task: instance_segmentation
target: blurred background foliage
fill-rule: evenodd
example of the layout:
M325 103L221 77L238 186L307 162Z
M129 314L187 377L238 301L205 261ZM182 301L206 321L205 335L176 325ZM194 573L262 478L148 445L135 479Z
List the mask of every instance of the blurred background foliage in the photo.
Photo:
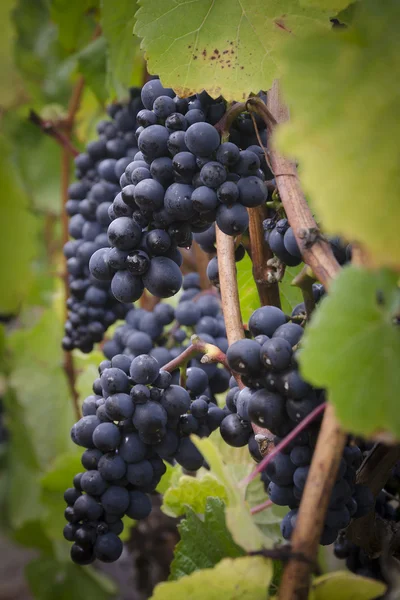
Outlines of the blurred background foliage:
M106 102L127 98L129 86L140 85L146 74L138 40L132 36L135 2L122 0L3 0L0 6L0 196L3 230L0 239L1 262L0 325L0 389L2 412L0 455L0 515L2 534L0 545L2 557L9 553L6 538L35 551L25 573L31 594L36 598L106 599L115 594L115 586L110 580L93 569L78 567L69 562L68 544L62 537L64 504L62 495L74 474L81 469L80 454L73 447L68 433L75 417L73 397L60 345L64 320L63 259L62 254L63 234L62 204L68 182L73 180L73 162L58 144L29 119L32 110L44 121L54 122L80 151L96 134L96 123L104 114ZM81 398L88 394L100 354L96 352L89 356L76 356L77 388ZM12 595L12 572L2 568L0 575L0 597L5 597L4 585ZM15 597L22 598L21 589Z

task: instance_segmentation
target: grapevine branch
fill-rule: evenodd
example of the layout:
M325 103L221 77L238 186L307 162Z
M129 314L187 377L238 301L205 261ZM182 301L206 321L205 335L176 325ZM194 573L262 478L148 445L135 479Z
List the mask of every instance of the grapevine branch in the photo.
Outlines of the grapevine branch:
M260 206L254 208L248 209L249 217L249 228L251 257L253 265L253 276L256 283L261 305L271 305L281 307L278 283L274 274L274 270L269 266L268 261L273 258L273 254L264 240L263 231L263 221L267 216L265 208Z
M279 154L271 145L267 154L267 158L270 162L275 176L280 197L297 242L302 253L304 260L312 269L318 280L328 288L331 280L338 274L340 267L333 254L328 242L321 238L318 234L319 230L302 191L298 177L295 163ZM250 110L257 112L265 121L270 134L269 141L276 124L286 121L288 117L288 111L281 99L278 83L276 80L267 96L267 108L259 98L250 98L247 103Z
M302 553L309 559L310 563L291 560L285 569L282 579L279 596L280 600L305 600L308 596L312 564L315 560L331 493L336 477L346 437L335 417L333 407L329 404L326 408L317 443L303 495L292 540L293 553ZM269 157L276 178L279 194L289 221L306 263L310 266L318 279L328 288L332 278L338 274L340 268L328 244L315 234L318 228L302 192L295 164L281 155L270 144ZM279 85L276 80L267 96L267 113L272 114L272 119L261 110L262 115L271 134L274 127L273 119L280 124L288 119L288 111L281 98Z
M191 343L182 353L162 367L163 372L164 371L172 372L188 362L191 358L200 353L204 354L201 360L203 364L219 362L227 369L230 371L225 354L216 346L212 344L204 342L201 338L194 334L191 338Z
M68 190L70 178L70 151L67 146L63 146L61 156L61 182L62 218L62 242L63 246L68 240L69 236L68 217L65 208L66 203L68 200ZM65 138L70 141L76 114L78 110L84 87L84 79L80 77L73 90L69 104L67 117L65 121L66 129ZM66 374L71 392L75 413L78 419L80 418L80 412L76 387L76 373L72 353L64 351L64 370ZM64 276L63 276L65 300L69 297L69 282L65 258L64 263ZM66 318L67 316L67 308L66 310Z
M224 317L228 341L229 345L245 337L243 327L236 276L236 270L234 254L234 242L233 237L224 234L216 225L216 234L217 254L219 277L221 293L222 308Z
M71 141L68 133L62 132L60 127L56 126L52 121L48 121L41 118L34 110L30 110L29 119L31 122L39 127L43 133L50 136L55 139L62 149L67 151L68 155L75 157L79 154L79 150L73 145ZM64 123L68 124L68 116Z
M237 283L234 250L234 241L232 237L224 234L216 224L216 238L219 278L221 293L221 300L227 335L229 345L245 337L240 309L240 304ZM254 424L252 424L253 431L255 435L260 436L257 440L261 452L262 444L262 440L266 440L265 451L270 448L271 434L268 430L261 428Z
M306 600L308 596L312 565L316 559L319 542L323 530L325 518L333 486L335 482L346 439L346 435L341 429L334 414L333 405L327 404L324 416L302 498L291 542L293 552L303 554L310 562L308 563L294 559L289 562L283 574L279 594L279 600Z
M306 264L301 272L292 280L292 285L299 287L302 293L307 319L309 319L316 305L312 286L315 281L312 271L310 274L310 269Z

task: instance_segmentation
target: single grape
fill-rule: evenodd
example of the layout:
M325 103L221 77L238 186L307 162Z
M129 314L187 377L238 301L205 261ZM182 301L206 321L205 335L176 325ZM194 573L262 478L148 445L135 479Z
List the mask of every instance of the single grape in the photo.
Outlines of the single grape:
M229 207L223 204L217 208L216 222L221 231L227 235L235 236L244 232L248 228L249 220L248 214L246 209L242 204L236 203Z
M218 147L220 143L220 137L216 129L210 124L203 122L197 122L190 126L185 133L185 142L190 151L191 152L196 155L202 157L210 156ZM186 117L188 120L188 115ZM188 114L190 114L190 110Z
M242 419L235 413L227 416L223 419L220 425L220 430L221 436L226 443L234 447L241 447L247 445L249 439L252 432L251 426L248 422L242 421Z

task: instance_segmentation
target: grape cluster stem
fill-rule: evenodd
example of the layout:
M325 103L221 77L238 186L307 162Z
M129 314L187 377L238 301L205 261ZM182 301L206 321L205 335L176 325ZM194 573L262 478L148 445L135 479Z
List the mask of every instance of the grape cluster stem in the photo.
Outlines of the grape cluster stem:
M279 591L279 600L304 600L308 597L312 565L315 561L331 492L335 481L346 437L335 416L333 405L327 404L317 443L299 510L296 526L291 542L293 552L304 554L310 562L304 562L293 559L289 561L284 571ZM271 142L272 134L275 127L271 120L265 117L265 121L269 132L269 157L276 180L280 198L306 264L310 266L316 277L328 289L331 282L339 273L340 267L334 256L329 244L317 236L312 245L304 244L304 232L314 230L317 226L301 188L295 163L279 154ZM277 123L286 122L289 117L288 109L283 102L278 81L275 81L267 97L267 108Z
M62 228L62 244L65 245L69 239L68 216L65 207L69 197L68 190L70 181L71 163L71 159L70 152L67 146L63 146L61 153L61 176ZM84 88L84 78L80 77L74 87L71 96L69 103L67 116L65 120L65 136L70 142L74 126L76 114L78 112ZM79 403L79 398L76 386L76 373L73 356L71 352L64 351L63 365L70 389L75 415L78 420L81 418ZM66 300L69 296L69 284L66 258L64 258L63 278L66 315L67 317Z

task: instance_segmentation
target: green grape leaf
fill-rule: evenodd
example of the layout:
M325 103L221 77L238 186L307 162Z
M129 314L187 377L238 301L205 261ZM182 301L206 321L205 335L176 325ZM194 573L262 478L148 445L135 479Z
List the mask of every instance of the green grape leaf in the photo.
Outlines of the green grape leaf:
M372 256L375 265L396 266L400 265L400 239L398 228L400 217L400 172L398 166L400 150L400 122L398 118L398 107L400 103L400 88L393 74L399 70L400 38L398 34L399 4L397 0L389 0L378 7L375 0L364 0L355 4L354 17L350 27L332 31L324 35L313 35L306 39L300 39L293 36L282 54L283 74L283 90L291 110L291 120L278 131L277 143L284 152L296 157L301 167L301 181L326 231L361 243Z
M81 463L81 459L82 451L77 449L75 451L58 455L51 465L48 470L41 478L41 500L46 511L42 526L52 540L63 540L63 529L65 525L64 512L66 506L63 497L65 490L73 485L72 482L74 476L78 473L84 470Z
M160 494L165 494L167 490L175 484L175 481L179 481L179 479L182 473L182 467L178 464L173 466L169 463L164 463L166 468L166 472L165 472L157 486L156 491Z
M345 9L338 13L336 18L342 23L348 25L349 27L352 23L357 11L356 12L357 7L355 3L349 6Z
M93 35L95 26L94 14L99 4L99 0L51 0L50 7L50 12L52 20L58 27L58 37L62 47L68 52L72 52L87 44Z
M311 600L336 600L340 597L340 600L371 600L383 596L387 588L385 583L369 578L356 575L347 571L337 571L320 576L314 579L312 583Z
M4 129L12 146L13 161L19 172L21 182L32 205L37 211L49 213L53 215L59 215L61 211L60 182L60 164L61 150L58 145L54 143L54 139L44 135L38 127L26 119L26 114L20 115L9 111L3 121ZM31 152L34 146L36 152Z
M299 0L247 0L245 4L239 0L193 0L189 2L179 0L171 6L158 0L141 0L134 32L142 38L142 45L151 73L158 73L164 85L173 87L179 96L188 96L205 89L214 99L222 94L227 100L245 100L250 93L268 89L279 73L279 43L292 36L301 38L313 31L319 31L329 26L328 12L317 8L304 7Z
M99 376L98 370L98 366L104 359L104 355L99 351L95 350L88 354L77 351L74 352L75 366L78 375L76 381L76 387L81 405L86 397L93 394L93 390L92 388L94 380Z
M10 159L9 148L4 138L0 138L0 177L2 184L2 191L0 203L2 214L6 215L7 226L3 230L0 240L0 254L5 257L12 257L12 260L2 260L1 271L2 290L0 301L0 312L6 314L16 312L29 290L29 284L32 279L32 271L31 264L36 253L35 233L37 229L37 221L29 209L28 200L21 185ZM16 231L18 235L18 243L16 243Z
M187 513L187 506L196 513L203 513L205 509L207 498L211 496L219 498L225 502L227 501L227 494L224 486L213 476L209 474L205 474L202 478L195 478L183 475L179 479L176 486L168 488L164 495L162 509L166 514L173 517L177 517Z
M46 473L42 476L41 481L42 489L47 492L56 492L61 494L61 497L67 487L72 487L72 481L74 476L83 469L81 462L82 449L76 449L76 451L61 454L57 456Z
M103 575L97 574L90 568L83 569L70 561L63 563L59 562L53 558L39 557L28 564L25 570L25 574L33 596L38 600L71 600L71 598L96 598L96 600L109 600L117 591L114 583Z
M272 561L256 556L255 557L227 558L218 563L213 569L204 569L193 573L176 581L172 581L157 585L152 596L152 600L186 600L190 597L190 600L221 600L264 600L268 599L267 588L272 576Z
M11 106L18 96L23 94L23 83L15 67L14 60L14 31L12 21L12 13L15 7L15 0L3 0L0 4L0 106L3 112L7 107Z
M296 286L291 285L293 280L302 269L304 265L300 265L297 267L286 267L284 276L281 282L279 282L279 289L282 309L285 313L290 315L295 306L303 301L301 290Z
M256 285L255 284L252 271L252 262L247 252L245 256L236 266L237 270L237 282L239 294L240 310L241 308L242 319L244 323L248 323L250 316L256 309L260 307L260 302Z
M332 284L329 295L318 306L305 332L300 353L300 364L303 376L317 387L327 388L330 401L335 405L336 413L344 428L354 433L367 436L378 435L383 432L391 432L396 438L400 439L400 415L398 409L398 391L400 387L400 328L393 320L400 315L400 291L397 285L397 275L387 271L371 272L354 267L346 267Z
M9 378L10 386L9 391L5 398L10 436L10 447L8 467L9 483L7 493L7 508L11 525L15 528L20 528L28 521L41 520L46 513L46 507L41 496L41 485L40 478L44 471L48 469L59 453L68 452L73 446L68 433L73 421L73 410L65 375L62 369L62 354L60 346L62 330L54 311L46 310L32 327L15 331L7 340L12 370ZM58 505L59 514L62 515L63 509ZM29 313L31 322L33 313ZM48 523L51 529L53 521Z
M79 52L78 57L79 68L81 73L84 77L87 84L91 89L97 98L100 104L104 104L107 100L106 79L106 56L107 44L103 35L92 42Z
M211 472L225 487L227 495L226 510L226 519L228 527L236 543L248 551L256 550L262 547L272 546L272 540L265 537L255 524L250 514L249 507L245 501L245 493L244 489L238 487L238 480L248 473L248 466L235 464L233 468L223 460L222 456L215 444L209 439L202 439L192 436L194 442L210 466Z
M204 520L200 519L190 507L187 511L186 518L178 525L180 540L175 549L173 561L171 565L170 580L176 580L195 571L213 567L224 558L235 558L245 555L244 550L235 543L226 525L224 510L224 502L219 498L208 497L204 511Z
M126 96L127 88L131 85L141 85L141 81L144 67L140 52L138 40L133 36L134 16L137 3L133 0L120 0L116 3L112 0L101 0L101 21L103 34L107 42L108 50L107 79L110 95L116 94L118 98Z
M43 523L38 520L34 520L30 521L26 521L22 526L22 527L13 532L13 538L17 543L29 548L35 548L40 550L44 555L51 555L53 552L53 548L52 541L43 527Z
M47 469L50 462L60 453L68 451L74 447L69 434L74 419L72 403L66 378L62 366L62 352L61 347L62 327L53 310L46 310L33 327L16 331L9 339L9 347L12 352L13 370L10 376L10 384L16 395L23 414L22 419L28 432L38 463L43 469Z
M15 62L24 80L25 101L31 106L40 106L45 102L58 102L66 106L71 92L71 87L70 77L76 62L73 58L66 58L66 54L60 43L57 30L57 25L50 20L49 0L16 0L12 17L14 28L14 50ZM26 123L26 109L22 115ZM54 140L50 140L55 148Z
M311 7L318 8L326 10L330 10L333 15L346 8L356 0L300 0L301 5L307 7Z
M285 515L288 511L287 507L281 507L276 505L272 505L266 509L252 515L253 520L265 535L270 538L275 542L282 542L282 537L279 525ZM268 496L265 491L263 482L261 480L259 476L246 487L246 500L250 506L252 508L263 503L268 500Z

